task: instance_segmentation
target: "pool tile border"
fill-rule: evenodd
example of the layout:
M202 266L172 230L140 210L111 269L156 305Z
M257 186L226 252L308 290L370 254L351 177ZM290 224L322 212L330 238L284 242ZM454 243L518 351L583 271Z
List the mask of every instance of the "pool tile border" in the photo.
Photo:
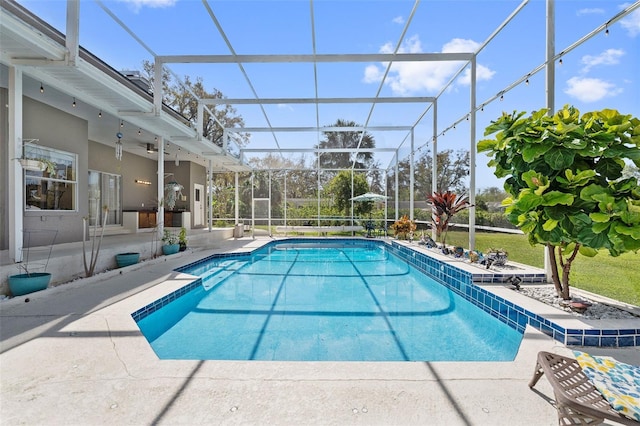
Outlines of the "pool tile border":
M192 282L174 291L151 303L135 311L131 315L134 321L138 322L149 315L171 302L185 295L193 290L200 288L202 284L201 279L197 278Z
M555 340L567 345L607 347L640 347L640 328L606 329L567 329L541 316L523 308L474 284L474 282L497 282L492 279L488 281L477 279L474 274L420 252L392 241L388 244L393 253L406 261L424 273L434 278L443 285L496 318L522 333L528 325L551 337Z
M523 308L474 284L474 282L496 282L494 277L487 281L484 274L475 274L412 249L391 240L367 240L347 238L332 238L331 241L355 245L370 244L385 245L391 252L465 299L514 329L522 333L528 325L551 337L555 340L567 345L606 347L640 347L640 328L608 329L567 329L541 316ZM289 243L303 243L318 242L318 239L308 238L291 238L271 242L250 252L241 252L214 254L176 269L175 272L187 272L197 266L216 259L247 257L278 244ZM191 283L153 302L131 314L133 319L137 322L174 300L202 286L202 279L196 279ZM534 282L538 282L539 276L533 275Z

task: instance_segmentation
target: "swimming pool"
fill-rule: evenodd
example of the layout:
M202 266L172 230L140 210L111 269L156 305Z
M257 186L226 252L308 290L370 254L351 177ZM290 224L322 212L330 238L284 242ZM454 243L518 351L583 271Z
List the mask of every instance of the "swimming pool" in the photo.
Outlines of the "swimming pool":
M334 361L509 361L514 359L522 338L522 334L478 308L433 278L429 277L395 255L388 245L379 241L345 240L274 242L250 254L216 257L180 269L202 278L169 303L138 319L138 325L160 359Z

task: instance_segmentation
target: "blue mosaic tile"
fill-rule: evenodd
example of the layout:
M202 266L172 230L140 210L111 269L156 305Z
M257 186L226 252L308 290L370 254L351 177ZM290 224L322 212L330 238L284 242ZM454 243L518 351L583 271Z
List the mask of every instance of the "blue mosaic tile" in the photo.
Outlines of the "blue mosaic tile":
M622 336L618 337L618 346L623 347L629 347L634 346L635 341L633 336Z
M561 342L564 342L565 340L565 334L554 330L553 332L553 336L554 340Z
M601 336L601 346L606 347L614 347L618 346L618 338L613 336L607 337L603 336L602 338Z
M566 339L566 344L569 345L583 346L583 339L582 335L576 336L572 335L568 335Z
M584 339L584 345L587 346L600 346L600 339L599 335L598 337L585 336Z

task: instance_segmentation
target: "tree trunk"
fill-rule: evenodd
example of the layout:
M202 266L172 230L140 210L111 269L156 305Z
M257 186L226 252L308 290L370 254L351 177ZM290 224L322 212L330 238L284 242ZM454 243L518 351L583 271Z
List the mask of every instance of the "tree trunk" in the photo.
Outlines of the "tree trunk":
M551 268L552 280L558 296L561 296L563 292L562 284L561 284L558 272L558 268L556 256L555 248L552 244L547 244L547 251Z
M576 257L579 251L580 244L576 244L572 253L570 257L566 261L563 265L562 270L563 271L562 276L562 295L561 295L564 300L568 300L571 299L569 288L569 283L570 271L573 261Z
M569 287L569 276L571 265L571 261L568 260L565 264L562 269L562 291L561 296L563 300L569 300L570 298Z

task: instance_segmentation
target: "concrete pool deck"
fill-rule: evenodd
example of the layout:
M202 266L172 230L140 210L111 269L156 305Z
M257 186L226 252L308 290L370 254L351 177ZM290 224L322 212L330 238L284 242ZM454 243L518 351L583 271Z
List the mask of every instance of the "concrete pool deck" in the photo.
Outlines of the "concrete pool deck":
M58 425L235 424L332 425L362 424L443 425L557 425L557 414L551 403L553 394L547 380L540 380L533 392L527 385L532 377L538 350L567 354L571 350L529 327L515 360L510 362L263 362L159 360L138 329L130 314L137 309L186 284L190 277L172 270L209 254L254 249L272 239L243 239L222 241L215 250L205 249L166 256L43 291L0 302L0 373L1 383L0 420L1 424ZM610 356L627 363L640 364L640 349L588 348L589 353Z

